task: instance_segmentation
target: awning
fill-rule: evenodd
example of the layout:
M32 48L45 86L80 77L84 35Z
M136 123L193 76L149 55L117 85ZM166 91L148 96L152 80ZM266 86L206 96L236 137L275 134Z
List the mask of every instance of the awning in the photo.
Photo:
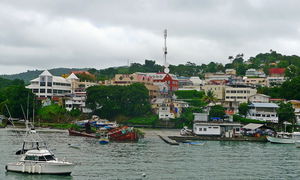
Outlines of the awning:
M264 124L260 124L250 123L246 125L241 128L247 129L254 130L260 127L264 126Z

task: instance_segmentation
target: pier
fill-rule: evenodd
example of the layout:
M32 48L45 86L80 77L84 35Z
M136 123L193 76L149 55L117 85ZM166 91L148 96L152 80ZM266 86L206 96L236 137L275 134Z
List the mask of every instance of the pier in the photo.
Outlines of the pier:
M174 141L179 142L183 142L189 140L200 140L217 141L241 141L258 142L267 142L267 141L266 137L262 136L263 137L249 137L245 136L237 137L228 137L210 136L168 136L168 138L173 140Z

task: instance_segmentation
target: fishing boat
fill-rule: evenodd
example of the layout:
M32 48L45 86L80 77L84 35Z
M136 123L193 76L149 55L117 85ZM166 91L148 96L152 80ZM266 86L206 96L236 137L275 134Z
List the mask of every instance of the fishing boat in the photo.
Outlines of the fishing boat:
M124 126L122 127L116 128L109 131L108 134L109 139L113 141L138 141L139 137L137 133L137 132L134 131L133 127Z
M7 171L24 173L37 174L47 174L66 175L70 175L75 165L72 163L64 161L60 161L56 158L52 152L46 149L38 149L34 150L29 150L24 154L23 154L21 158L18 162L14 163L8 163L5 167Z
M125 126L121 126L123 127L120 127L108 130L108 133L107 133L109 141L123 141L121 142L128 141L137 141L139 140L139 136L137 132L136 133L132 127ZM81 136L95 138L99 138L99 136L97 134L93 133L89 133L77 131L73 129L68 129L69 133L69 135L74 136Z
M82 136L87 137L96 138L96 134L94 133L89 133L73 130L75 129L68 129L69 135L74 136Z

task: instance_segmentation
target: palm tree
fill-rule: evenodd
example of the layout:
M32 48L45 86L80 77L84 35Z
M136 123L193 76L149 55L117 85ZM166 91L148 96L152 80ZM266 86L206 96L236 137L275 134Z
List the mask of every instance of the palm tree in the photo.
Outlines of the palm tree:
M214 103L215 104L217 100L217 99L213 91L211 90L207 91L207 92L205 96L203 96L203 101L209 104L212 103Z

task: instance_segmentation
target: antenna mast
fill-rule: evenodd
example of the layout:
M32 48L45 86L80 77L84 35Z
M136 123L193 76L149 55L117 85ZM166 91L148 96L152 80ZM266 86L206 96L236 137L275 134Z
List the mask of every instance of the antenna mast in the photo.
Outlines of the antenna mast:
M164 49L163 47L164 51L164 71L167 75L169 72L169 67L168 69L169 65L167 62L167 46L166 42L167 38L167 29L165 29L164 32Z
M166 58L167 54L167 47L166 43L167 35L167 29L165 29L164 32L164 64L165 66L167 62Z

